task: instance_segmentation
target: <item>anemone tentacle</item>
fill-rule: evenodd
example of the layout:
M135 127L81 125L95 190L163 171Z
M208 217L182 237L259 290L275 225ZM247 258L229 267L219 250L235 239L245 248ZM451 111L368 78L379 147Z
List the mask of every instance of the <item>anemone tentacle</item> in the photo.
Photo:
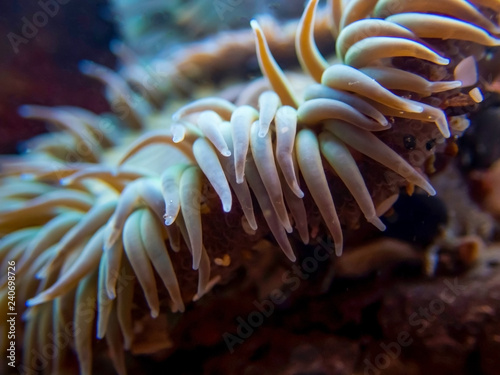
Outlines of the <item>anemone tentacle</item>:
M481 102L481 82L463 70L475 70L477 56L441 41L451 39L468 46L499 47L497 22L480 11L483 6L500 13L497 2L475 1L328 0L326 10L336 42L336 61L331 64L320 54L313 37L318 0L309 0L295 34L296 55L309 83L305 91L298 88L293 74L285 73L275 59L266 38L267 29L252 19L257 59L263 76L230 100L214 96L194 100L171 112L160 91L144 90L144 100L134 101L138 94L123 75L88 61L80 65L82 72L98 79L107 86L107 97L116 113L111 126L102 127L108 117L71 107L23 106L19 114L55 123L59 128L58 141L42 136L25 144L32 154L0 159L0 263L15 260L19 266L18 298L28 305L21 308L26 320L24 331L25 363L29 367L31 350L44 345L50 331L57 335L69 321L82 332L71 342L83 375L92 372L92 337L105 338L117 373L125 374L124 350L131 350L136 343L139 313L151 317L182 312L245 262L237 246L251 246L271 237L290 261L296 261L296 243L316 242L319 232L333 238L337 256L342 255L345 228L353 229L343 196L352 202L354 221L367 221L380 231L386 228L380 216L394 201L400 189L418 187L431 196L436 193L424 174L425 161L416 162L395 140L406 131L420 134L418 149L425 158L433 156L420 139L442 142L460 133L446 106L467 87L473 101ZM6 279L0 279L0 306L7 306ZM46 371L55 373L64 366L59 353ZM117 52L133 66L134 60L124 46L115 45ZM92 320L84 317L85 304L92 300ZM228 235L224 226L233 219L239 223ZM6 349L5 335L1 335L0 349Z

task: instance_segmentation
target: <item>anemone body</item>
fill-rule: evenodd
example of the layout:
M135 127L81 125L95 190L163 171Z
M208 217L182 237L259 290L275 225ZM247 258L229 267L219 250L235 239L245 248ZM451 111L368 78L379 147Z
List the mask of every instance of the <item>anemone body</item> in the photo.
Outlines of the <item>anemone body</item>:
M251 83L231 100L215 97L202 98L184 105L166 119L154 90L141 90L112 70L87 62L81 65L82 72L103 82L115 116L101 116L73 107L45 108L27 105L20 110L21 116L53 122L61 131L31 140L29 155L1 159L0 261L16 261L19 277L17 301L25 303L24 368L33 368L32 350L47 344L49 331L57 336L70 326L79 333L72 338L73 346L61 348L40 372L57 373L65 365L61 359L68 350L77 353L81 374L90 374L92 365L92 342L105 339L116 371L125 373L124 351L140 352L136 322L147 313L153 320L183 312L186 305L203 297L217 282L226 281L243 262L244 253L263 239L271 239L292 262L296 257L293 244L299 241L306 244L325 234L333 239L337 256L341 256L346 230L355 230L366 221L381 231L386 228L380 218L403 188L410 192L418 187L430 195L436 194L424 175L437 147L450 137L459 135L468 119L462 114L453 117L453 110L479 101L464 94L480 84L459 69L464 59L481 60L486 54L483 46L498 47L497 26L483 14L484 4L476 7L465 1L456 1L445 9L425 8L426 1L408 1L406 11L387 14L391 1L331 1L325 10L337 42L335 62L329 63L319 52L313 37L318 0L310 0L298 25L295 42L298 59L310 82L305 90L294 88L294 76L283 72L274 58L258 21L251 21L259 64L266 81ZM7 306L7 277L1 279L0 306ZM454 32L442 34L452 25Z

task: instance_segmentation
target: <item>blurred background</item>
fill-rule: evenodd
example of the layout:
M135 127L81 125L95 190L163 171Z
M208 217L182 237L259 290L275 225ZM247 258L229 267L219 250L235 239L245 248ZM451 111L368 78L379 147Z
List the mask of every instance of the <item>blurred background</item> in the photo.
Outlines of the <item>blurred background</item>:
M84 1L68 0L20 0L18 1L0 1L0 154L17 152L19 142L45 131L43 122L23 119L17 113L17 108L23 104L37 104L50 106L63 105L79 106L99 113L109 108L102 95L102 85L78 71L78 62L87 59L112 68L116 66L116 59L109 50L110 41L117 38L123 39L142 56L153 56L161 50L178 48L188 41L197 40L221 30L248 27L250 19L257 13L271 14L277 18L295 18L300 15L304 1L268 0L221 0L209 1L189 0L185 1L131 0L88 0Z
M71 1L54 9L53 16L43 16L40 12L47 14L36 1L22 0L18 1L1 1L0 7L0 153L14 153L18 143L44 131L44 124L39 121L33 121L20 118L16 111L21 104L62 105L71 105L80 106L98 112L106 110L107 104L102 96L102 86L97 82L79 73L77 64L80 60L88 58L105 65L114 66L115 60L108 48L110 40L116 37L116 29L106 0ZM30 29L29 22L36 27Z

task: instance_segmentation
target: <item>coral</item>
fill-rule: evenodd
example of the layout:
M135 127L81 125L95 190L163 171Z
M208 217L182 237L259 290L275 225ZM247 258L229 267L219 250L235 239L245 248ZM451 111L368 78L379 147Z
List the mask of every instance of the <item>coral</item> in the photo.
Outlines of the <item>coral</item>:
M333 63L321 56L313 37L317 0L309 0L296 30L295 49L303 73L284 73L272 54L265 31L256 20L251 21L260 69L265 77L235 89L232 100L210 95L184 104L172 113L172 103L163 101L168 87L155 93L126 82L135 80L92 62L82 62L80 71L106 84L106 96L116 116L99 115L74 107L47 108L31 105L20 107L20 116L44 120L55 125L61 131L31 139L27 155L1 158L0 261L16 263L18 312L25 314L23 371L56 373L71 365L68 353L75 351L81 374L92 373L94 338L105 340L116 372L126 374L125 351L148 355L177 345L168 333L174 330L179 315L218 285L231 284L241 267L247 265L252 251L271 242L270 248L279 247L292 263L303 245L318 243L323 238L333 239L335 254L340 257L345 243L355 242L366 222L383 231L386 225L379 217L388 211L400 193L421 190L432 196L436 193L424 174L434 169L433 160L468 127L467 115L478 108L483 96L475 63L488 58L491 49L499 45L499 26L490 19L500 11L494 2L440 1L330 1L325 9L337 45ZM359 272L365 273L387 261L417 258L410 245L405 248L388 240L354 250L336 270L351 277L357 256L364 258ZM50 345L49 337L66 337L71 345L56 345L49 361L34 355ZM7 308L9 278L5 275L1 281L0 306ZM162 332L153 340L148 340L148 331ZM117 51L126 56L126 46L116 44ZM128 60L128 72L141 67ZM8 345L2 332L1 349Z

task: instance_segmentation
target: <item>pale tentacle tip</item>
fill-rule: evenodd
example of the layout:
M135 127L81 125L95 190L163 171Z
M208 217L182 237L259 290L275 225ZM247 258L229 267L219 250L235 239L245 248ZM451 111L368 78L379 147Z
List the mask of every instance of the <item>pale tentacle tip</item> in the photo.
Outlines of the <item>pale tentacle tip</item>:
M342 255L343 251L343 245L341 244L335 244L335 253L337 257L343 256Z
M379 217L375 216L373 217L366 217L367 221L374 225L375 227L381 231L385 231L386 229L386 228L385 224L381 221Z
M444 128L442 131L442 135L446 138L450 138L451 134L450 130L448 128Z
M112 300L116 299L116 291L112 290L107 290L107 295L110 300Z
M23 173L20 175L20 179L24 181L33 181L37 178L36 177L34 174L30 173Z
M152 309L150 312L151 317L154 319L156 319L159 315L159 310L155 309Z
M303 198L305 194L304 193L298 186L299 185L295 185L293 191L294 189L294 194L299 198Z
M227 157L231 156L231 152L227 147L220 150L221 155L225 157Z
M255 235L258 227L256 222L254 218L253 219L252 217L250 222L244 214L241 218L241 226L245 233L251 235Z
M87 74L93 71L92 70L92 69L95 65L96 64L89 60L82 60L78 63L78 67L81 73L86 75Z
M244 175L242 174L240 175L238 174L234 177L236 177L236 183L238 184L242 184L244 181Z
M178 312L182 312L181 313L185 312L185 307L184 303L182 299L181 299L178 301L173 303Z
M388 128L388 129L392 127L390 123L389 122L386 117L383 117L383 120L380 122L378 123L381 125Z
M175 217L172 215L166 215L166 213L163 217L164 219L165 225L169 226L173 224L175 220Z
M227 213L231 211L232 206L231 202L226 202L224 203L223 204L223 211Z
M179 124L173 124L171 127L172 137L172 141L175 143L179 143L184 140L185 136L186 130L184 126Z
M428 183L428 185L427 183L425 187L424 185L424 189L429 195L430 196L435 196L437 193L433 186Z
M59 184L62 186L69 186L73 181L73 179L66 177L68 178L63 178L59 180Z
M30 116L32 112L31 107L30 105L22 105L18 107L18 113L21 117L25 118Z
M267 127L266 129L259 129L258 136L258 137L263 138L267 135L268 131Z
M221 275L216 276L210 280L208 282L203 290L200 290L193 296L192 301L195 302L197 301L206 294L211 291L213 287L219 283L221 279Z
M296 181L293 181L291 188L293 192L298 198L302 198L304 197L304 193L301 189Z
M109 43L109 47L110 51L114 54L118 53L120 50L120 49L124 47L124 43L121 41L117 39L112 39Z
M44 297L43 293L42 295L39 295L26 301L26 305L27 307L31 307L42 304L43 303L47 301L48 299Z
M480 87L475 87L475 88L469 91L469 95L476 103L480 103L484 100L484 96L479 88Z
M88 69L92 66L92 62L89 60L82 60L78 62L78 69L84 74L90 70Z
M194 270L198 270L200 265L201 259L197 260L196 261L193 257L192 269Z
M411 112L416 113L422 113L424 111L424 107L416 104L411 104L410 103L409 108L411 108Z
M257 30L255 29L260 29L260 25L259 25L257 20L256 19L252 19L251 21L250 19L250 25L252 29Z
M184 313L185 312L185 308L184 304L180 304L180 306L177 306L177 311L181 313Z
M438 57L436 60L438 65L448 65L450 63L450 59L442 57Z
M182 313L186 310L185 309L184 305L180 305L176 303L172 303L171 310L174 313Z

